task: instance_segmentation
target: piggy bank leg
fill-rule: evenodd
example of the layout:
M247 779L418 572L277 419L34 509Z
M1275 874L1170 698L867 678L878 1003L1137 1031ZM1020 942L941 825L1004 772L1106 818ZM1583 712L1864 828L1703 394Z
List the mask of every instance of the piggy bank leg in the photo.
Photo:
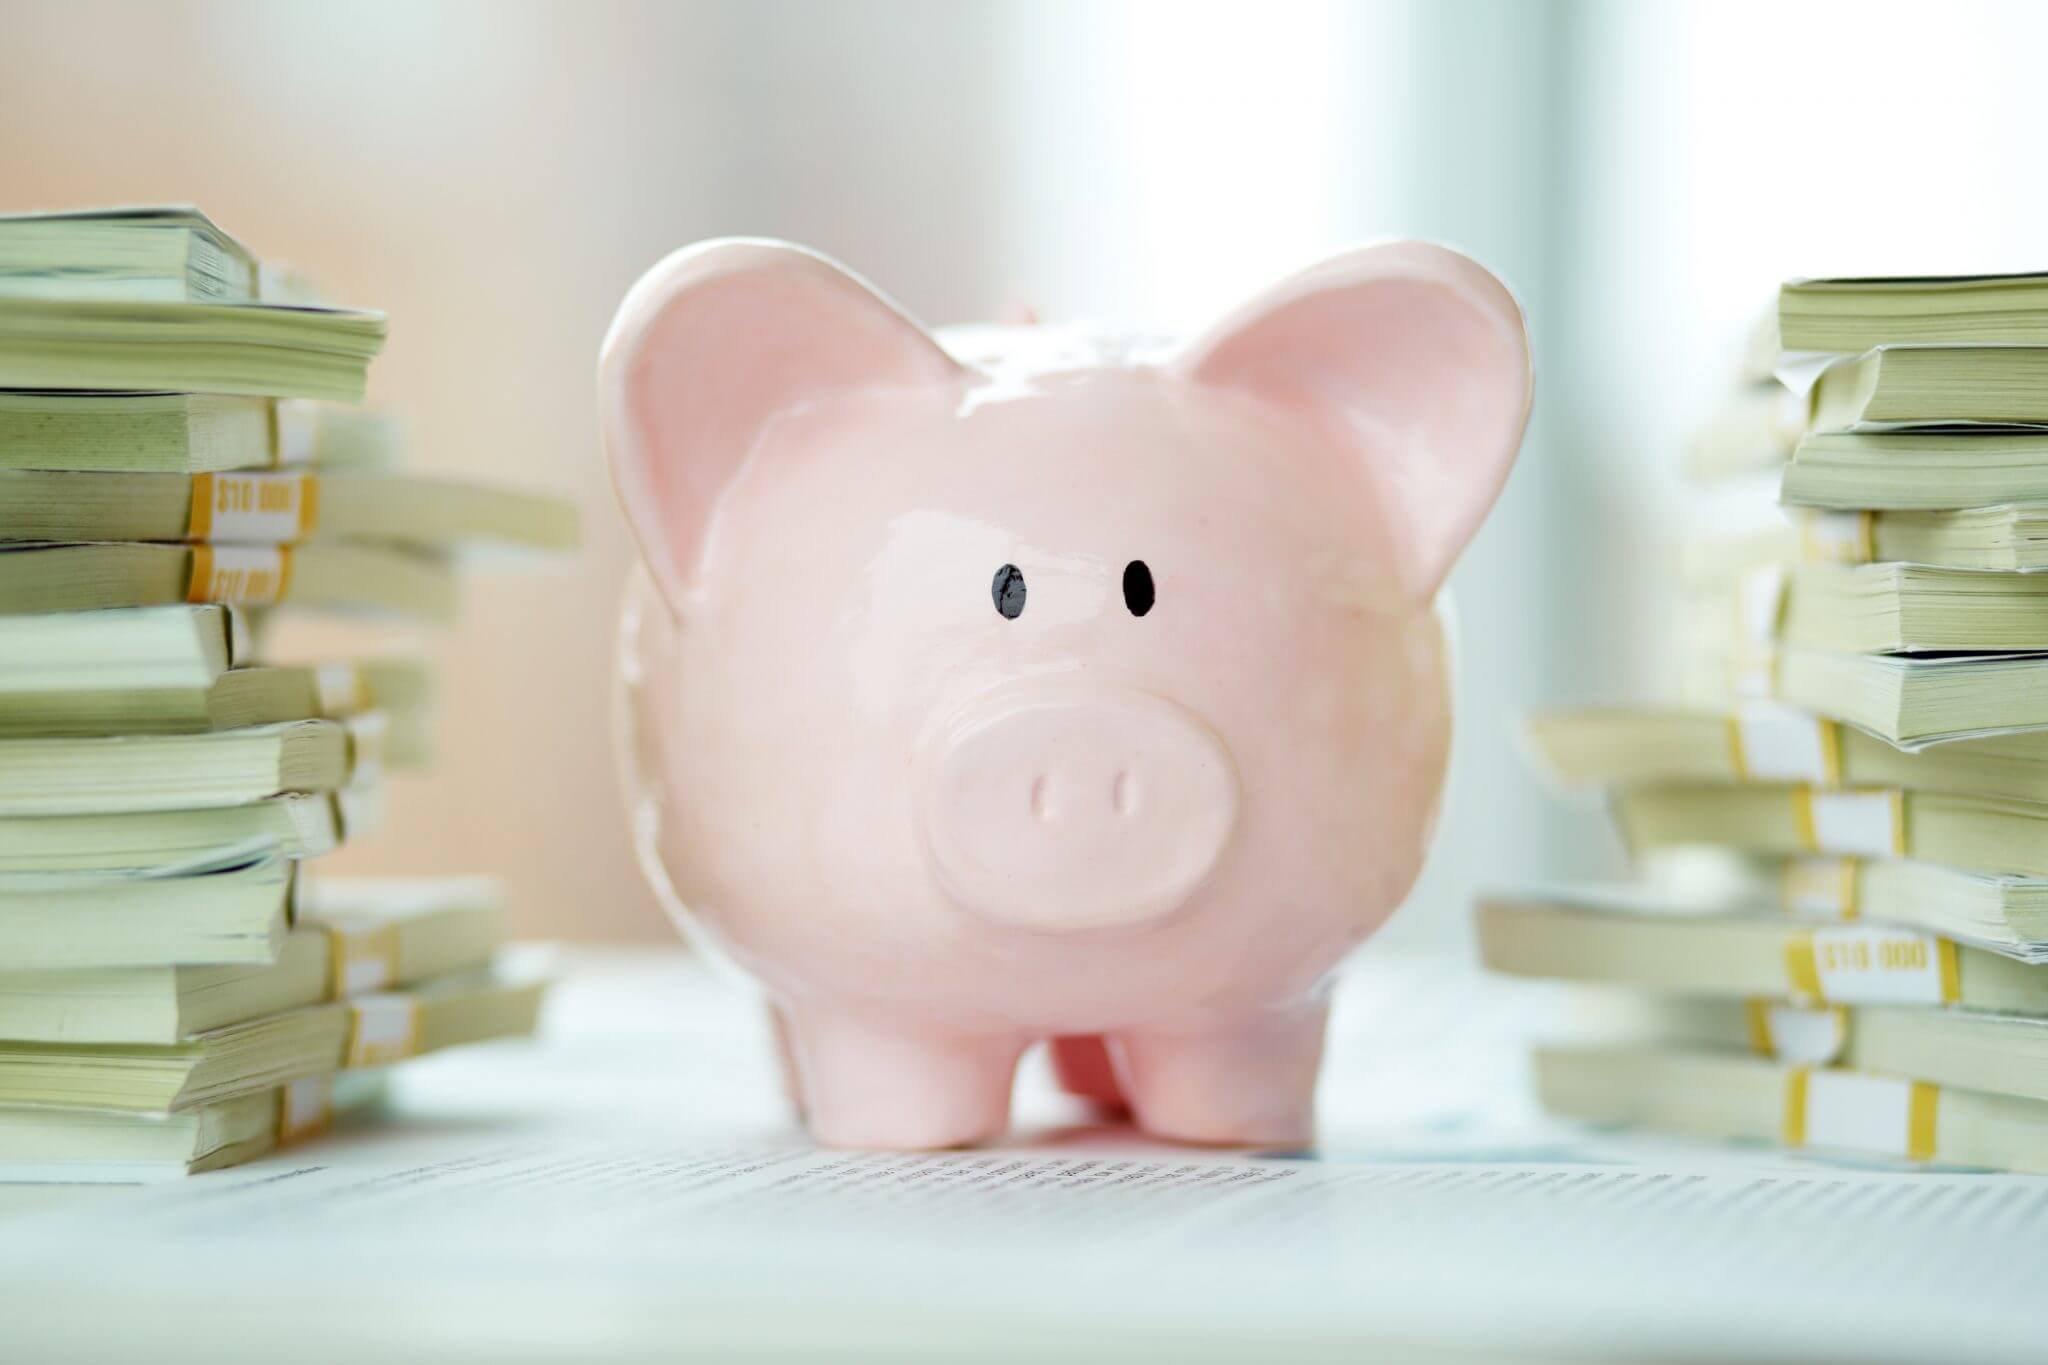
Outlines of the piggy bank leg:
M1155 1136L1190 1143L1229 1145L1299 1145L1312 1141L1314 1095L1328 1007L1320 1001L1192 1029L1135 1030L1117 1036L1125 1064L1124 1076L1137 1126Z
M1060 1087L1069 1094L1089 1101L1105 1109L1121 1112L1128 1108L1127 1102L1116 1077L1106 1042L1100 1035L1058 1036L1049 1042L1055 1074Z
M805 1111L801 1085L788 1018L782 1007L771 1003L768 1010L777 1065L785 1098L799 1121L803 1119Z
M969 1145L995 1136L1007 1126L1015 1069L1025 1043L1020 1037L947 1034L880 1020L856 1011L819 1008L809 1004L792 1008L788 1022L809 1127L818 1143L835 1147L925 1150Z

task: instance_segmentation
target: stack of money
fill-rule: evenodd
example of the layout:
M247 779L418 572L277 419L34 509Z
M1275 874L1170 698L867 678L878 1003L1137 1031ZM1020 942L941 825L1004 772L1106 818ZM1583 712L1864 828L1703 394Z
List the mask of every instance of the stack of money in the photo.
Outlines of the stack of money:
M1534 717L1531 746L1549 774L1567 786L1600 788L1643 875L1635 885L1537 890L1483 900L1478 913L1483 958L1501 972L1587 983L1628 994L1606 1017L1624 1036L1537 1053L1538 1091L1554 1112L1589 1120L1989 1167L2048 1171L2048 574L2048 420L2048 277L1793 281L1781 290L1776 320L1782 398L1745 389L1740 404L1770 420L1721 419L1693 470L1724 479L1767 470L1787 516L1777 525L1710 537L1689 560L1686 704L1566 710Z
M401 657L285 663L258 647L273 613L302 609L393 621L453 617L455 552L472 544L555 551L574 544L574 509L555 499L402 473L390 420L353 408L386 331L383 315L321 306L193 208L171 207L0 217L0 1179L133 1179L227 1165L324 1126L335 1105L375 1098L382 1067L420 1051L532 1030L541 986L497 965L504 916L489 881L385 882L301 879L302 864L374 829L385 770L420 764L428 755L430 678L423 661Z

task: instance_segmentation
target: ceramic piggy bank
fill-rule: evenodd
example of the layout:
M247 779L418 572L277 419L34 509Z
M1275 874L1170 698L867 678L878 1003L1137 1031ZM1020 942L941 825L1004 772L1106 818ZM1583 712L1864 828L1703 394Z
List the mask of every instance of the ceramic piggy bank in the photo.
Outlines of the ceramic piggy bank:
M1435 817L1450 738L1447 646L1433 600L1509 473L1531 400L1525 325L1510 293L1471 259L1422 242L1369 246L1326 260L1255 297L1187 345L1151 349L1032 326L929 333L869 285L820 256L787 244L729 239L681 250L648 272L622 303L600 361L602 423L613 477L649 572L627 616L625 696L641 843L663 892L767 987L795 1094L817 1140L832 1145L919 1149L973 1143L1003 1130L1020 1053L1044 1039L1069 1090L1127 1107L1148 1133L1203 1144L1307 1142L1332 971L1401 902L1420 869Z

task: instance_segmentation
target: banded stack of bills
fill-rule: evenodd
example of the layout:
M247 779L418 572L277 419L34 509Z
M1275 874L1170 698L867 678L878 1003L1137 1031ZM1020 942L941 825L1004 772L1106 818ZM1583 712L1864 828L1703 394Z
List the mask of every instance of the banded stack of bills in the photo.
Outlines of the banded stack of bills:
M2048 1168L2048 810L2048 567L2048 277L1794 281L1780 291L1774 393L1757 376L1694 454L1693 471L1728 484L1743 470L1772 479L1777 520L1705 538L1688 560L1687 704L1592 708L1535 716L1529 734L1537 762L1562 785L1604 790L1617 829L1646 874L1637 886L1546 889L1488 897L1478 909L1481 954L1492 969L1631 992L1619 1042L1538 1052L1538 1090L1553 1111L1591 1120L2012 1169Z
M360 1101L374 1085L333 1079L438 1046L530 1030L540 993L492 967L502 933L497 892L485 882L352 886L301 883L301 864L375 828L385 769L422 764L430 752L431 679L423 660L397 656L299 661L270 657L255 644L274 609L444 622L454 618L457 555L473 546L556 552L575 544L574 508L557 498L404 473L392 420L354 407L386 331L382 314L322 306L194 208L161 207L0 216L0 1178L129 1178L229 1164L323 1123L336 1095Z

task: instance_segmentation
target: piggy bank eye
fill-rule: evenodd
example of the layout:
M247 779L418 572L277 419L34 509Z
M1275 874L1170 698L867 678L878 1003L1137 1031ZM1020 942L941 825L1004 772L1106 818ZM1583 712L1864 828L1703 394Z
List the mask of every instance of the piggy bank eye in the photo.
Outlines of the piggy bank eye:
M1122 584L1124 599L1129 610L1134 616L1142 617L1150 611L1155 602L1155 589L1152 574L1143 560L1133 560L1125 567Z
M995 573L991 586L991 595L997 611L1007 619L1016 619L1024 610L1027 590L1024 575L1015 565L1005 564Z

